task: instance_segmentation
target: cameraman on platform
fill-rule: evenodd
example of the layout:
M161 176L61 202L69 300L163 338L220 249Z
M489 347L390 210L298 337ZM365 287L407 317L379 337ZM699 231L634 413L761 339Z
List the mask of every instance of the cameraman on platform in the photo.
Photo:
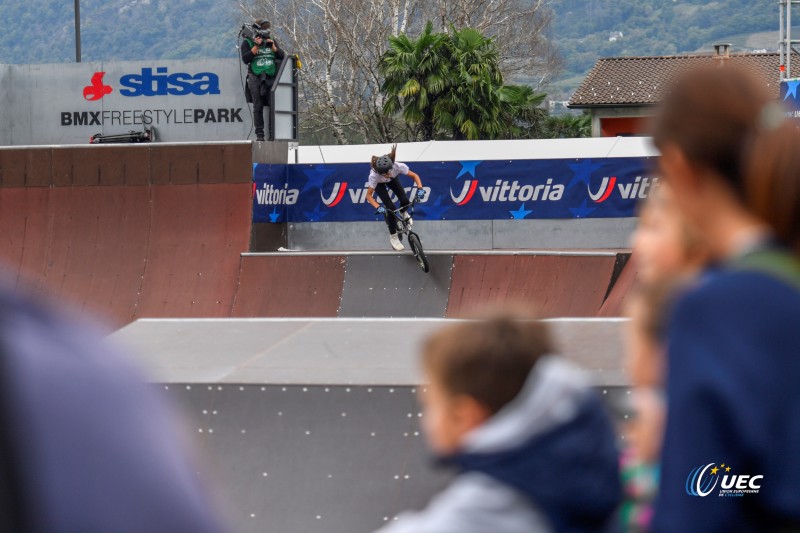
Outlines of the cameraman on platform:
M245 34L241 47L241 53L242 61L248 65L248 70L246 90L246 101L253 104L255 134L257 141L264 141L264 109L269 107L269 98L278 68L278 61L283 59L285 55L269 33L270 23L263 19L257 19L252 27L253 31ZM271 133L269 140L273 140Z

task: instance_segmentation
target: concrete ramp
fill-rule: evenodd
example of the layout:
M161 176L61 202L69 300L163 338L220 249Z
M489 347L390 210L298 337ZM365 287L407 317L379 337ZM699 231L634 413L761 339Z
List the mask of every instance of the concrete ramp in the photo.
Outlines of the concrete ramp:
M467 316L486 304L501 304L509 302L525 302L533 306L543 317L565 317L586 316L600 309L611 279L617 257L613 254L599 255L574 255L560 254L532 256L509 255L503 256L473 255L465 254L456 257L453 269L451 292L447 313L447 317L460 317Z
M421 379L416 361L423 338L452 319L426 319L388 318L354 319L347 318L317 319L141 319L114 333L111 339L124 344L134 353L156 382L252 384L377 385L417 386ZM598 386L627 387L628 381L623 371L623 329L627 321L623 319L575 319L546 319L552 329L560 352L584 367Z
M240 285L233 311L233 317L336 317L339 310L344 279L346 258L342 256L311 256L291 256L283 257L278 260L274 257L266 256L243 256L241 262Z
M140 316L176 316L193 317L230 316L238 283L239 253L248 247L251 220L250 143L214 143L202 146L166 145L0 149L0 264L17 288L68 302L73 308L100 318L112 326L121 326Z
M630 290L627 281L611 292L625 251L523 250L463 251L441 250L427 252L432 271L427 275L419 270L409 252L327 252L247 254L251 239L251 147L249 143L210 143L199 145L83 146L0 149L0 262L17 288L70 303L77 312L98 317L114 328L142 317L464 317L477 307L492 302L525 301L539 306L543 316L596 316L609 294L615 302ZM609 303L603 312L607 317L620 311Z
M157 186L152 188L152 213L149 228L145 272L140 296L135 309L135 317L230 317L238 284L239 263L238 252L247 247L249 241L251 189L248 184L218 184L212 185Z
M544 317L596 317L616 282L629 254L623 251L509 251L429 251L430 274L426 274L419 269L409 252L292 252L257 254L243 254L239 289L233 317L278 317L282 316L315 317L468 317L485 305L523 302L532 306ZM624 284L613 293L623 298L631 286ZM604 316L614 316L615 306Z
M638 269L635 257L631 256L630 260L626 263L618 278L611 289L598 314L599 317L607 317L624 316L625 312L625 304L626 298L634 288L637 279Z
M351 255L347 259L339 316L344 317L444 317L447 308L450 284L450 274L453 258L450 254L428 255L430 272L426 274L419 267L413 257L408 254L391 254L389 255Z
M12 282L42 296L51 296L71 302L82 311L97 313L113 324L125 324L134 317L134 306L140 292L148 246L149 206L149 190L144 187L128 188L120 186L106 187L0 188L0 258L4 263Z
M417 390L412 387L317 386L195 385L165 385L166 392L183 406L204 460L199 473L211 487L217 487L231 519L233 530L240 533L369 533L391 521L402 511L421 507L448 482L450 472L434 470L421 434Z
M420 428L421 418L416 396L422 386L417 361L420 341L448 320L392 319L317 319L173 320L146 319L135 322L112 335L111 340L129 347L156 383L183 406L190 428L205 459L199 474L218 489L227 504L235 531L288 533L329 532L367 533L387 523L405 509L422 507L448 480L449 472L433 469ZM584 365L613 414L622 420L626 415L627 379L621 371L621 330L626 322L619 319L562 319L549 321L564 354Z

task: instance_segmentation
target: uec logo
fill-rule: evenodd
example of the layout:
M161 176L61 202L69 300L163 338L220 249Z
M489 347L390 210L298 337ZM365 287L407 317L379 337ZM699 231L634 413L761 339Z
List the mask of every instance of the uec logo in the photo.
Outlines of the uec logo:
M706 497L712 493L721 479L720 488L720 496L739 495L747 493L758 493L761 486L757 481L763 479L764 475L746 475L722 474L717 472L730 472L731 468L723 464L718 468L714 462L694 468L688 475L685 488L687 494L691 496Z
M705 479L703 477L710 468L716 464L714 463L710 463L706 465L697 467L692 470L687 478L686 487L687 494L694 496L704 497L709 495L713 490L715 488L719 478L710 476Z

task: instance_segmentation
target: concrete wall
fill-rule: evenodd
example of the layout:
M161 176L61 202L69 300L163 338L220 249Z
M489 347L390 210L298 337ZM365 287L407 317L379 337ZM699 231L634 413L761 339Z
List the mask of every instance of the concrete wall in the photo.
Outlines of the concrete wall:
M603 138L467 141L436 141L404 143L398 145L397 157L402 162L431 161L553 159L626 157L651 157L659 155L649 138L635 137L637 138ZM302 164L364 162L369 161L371 156L387 153L390 148L389 144L360 145L300 146L297 152L297 162Z
M638 218L621 218L617 219L591 219L503 221L415 221L414 230L420 235L425 250L480 250L503 249L625 249L630 247L630 239ZM388 231L383 222L327 223L323 222L307 223L293 223L288 225L288 248L295 250L389 250ZM252 251L272 251L263 247Z
M91 136L98 133L124 133L131 130L139 131L152 125L156 127L158 140L166 142L244 140L251 129L251 112L245 100L242 83L246 72L237 58L177 61L96 62L74 64L0 65L0 85L3 89L0 98L0 145L17 145L86 144ZM106 86L112 92L92 94L93 77L96 85ZM151 94L130 95L138 86ZM147 80L147 69L151 69L151 79ZM179 73L186 73L179 79L173 77Z
M6 65L0 65L0 96L0 146L10 144L10 128L4 126L9 123L9 111L11 104L10 95L10 91L6 89L10 81L10 66Z

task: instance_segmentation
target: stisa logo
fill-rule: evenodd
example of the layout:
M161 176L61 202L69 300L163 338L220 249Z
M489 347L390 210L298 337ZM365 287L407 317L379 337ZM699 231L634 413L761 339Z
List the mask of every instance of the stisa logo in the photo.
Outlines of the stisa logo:
M694 468L688 475L685 488L688 496L705 497L711 495L719 485L718 497L741 497L747 494L755 494L759 493L764 475L746 475L730 473L732 467L723 463L718 466L714 462Z
M104 72L96 72L91 79L91 85L84 87L83 92L84 98L89 101L94 101L102 99L104 96L113 92L113 87L103 84L103 79L106 73Z
M178 72L170 74L167 67L157 67L154 73L152 68L142 68L140 73L123 75L119 81L119 94L127 97L148 96L175 96L220 94L219 78L216 74L209 72L204 72L193 74ZM83 95L86 100L97 101L114 91L113 87L102 82L106 72L95 72L91 79L91 84L83 88Z

